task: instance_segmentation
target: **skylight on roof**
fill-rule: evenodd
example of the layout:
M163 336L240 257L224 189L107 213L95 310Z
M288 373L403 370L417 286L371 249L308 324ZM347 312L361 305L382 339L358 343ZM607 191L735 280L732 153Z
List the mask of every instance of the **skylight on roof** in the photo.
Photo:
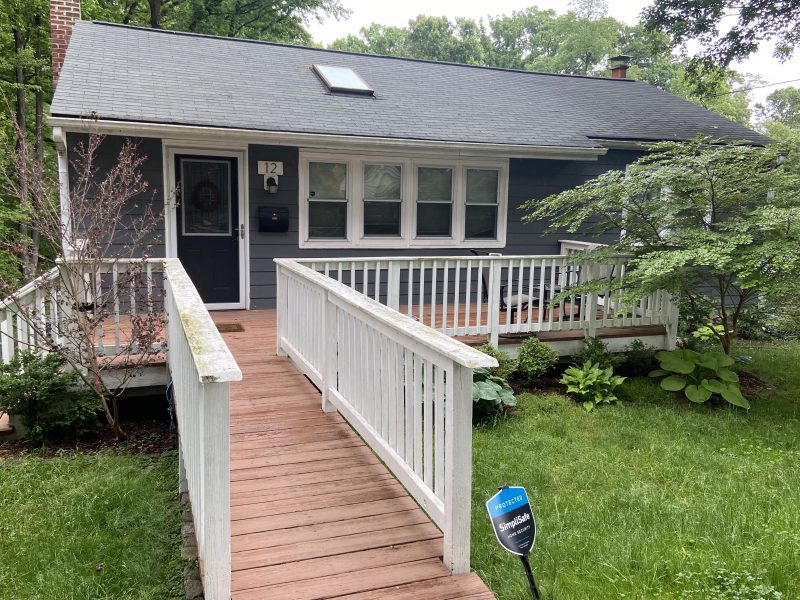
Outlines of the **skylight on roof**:
M313 69L330 91L335 92L344 92L368 95L373 95L374 91L353 69L345 67L338 67L325 65L313 64Z

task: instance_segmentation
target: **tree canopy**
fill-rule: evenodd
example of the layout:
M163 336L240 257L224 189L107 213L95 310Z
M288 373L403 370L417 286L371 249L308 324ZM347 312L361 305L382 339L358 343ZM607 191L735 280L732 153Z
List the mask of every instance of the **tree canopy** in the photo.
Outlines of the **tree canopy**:
M338 0L82 0L83 17L87 19L97 19L126 24L232 37L301 43L312 43L312 38L304 26L309 19L330 16L338 18L348 14Z
M697 39L705 48L697 57L701 62L725 67L754 53L764 41L772 40L776 43L775 56L780 59L790 58L800 38L800 0L653 0L652 4L642 12L648 29L668 32L678 44Z
M609 75L608 57L622 53L631 57L630 76L684 97L741 124L749 124L751 114L746 92L736 92L745 78L731 69L707 68L699 75L703 85L699 88L687 74L691 61L674 53L674 44L666 33L648 29L643 24L628 25L608 16L606 3L596 0L581 0L570 4L570 10L560 15L553 11L532 7L506 15L488 17L485 23L467 19L450 20L445 17L420 16L410 21L405 28L373 24L352 35L334 41L330 47L341 50L525 70L580 75Z
M764 105L757 105L758 113L762 120L776 122L800 130L800 88L794 87L786 87L775 91L768 95Z
M800 295L800 281L796 275L800 267L800 173L787 167L785 157L797 149L776 144L766 147L732 144L716 146L711 139L698 138L689 143L668 142L657 144L625 171L610 171L576 188L542 199L530 200L523 205L527 221L546 220L553 230L586 231L596 234L615 234L625 231L617 243L591 254L599 261L622 254L631 256L624 281L613 281L626 298L636 298L663 288L678 297L694 321L704 325L712 321L723 326L718 335L725 351L730 352L743 309L765 299L778 303L796 303Z

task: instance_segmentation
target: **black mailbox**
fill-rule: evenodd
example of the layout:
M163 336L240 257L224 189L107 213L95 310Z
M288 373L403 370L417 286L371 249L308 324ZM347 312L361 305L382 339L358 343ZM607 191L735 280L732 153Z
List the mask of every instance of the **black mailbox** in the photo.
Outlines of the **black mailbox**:
M259 220L259 232L287 232L289 229L289 209L286 207L260 207L258 212Z

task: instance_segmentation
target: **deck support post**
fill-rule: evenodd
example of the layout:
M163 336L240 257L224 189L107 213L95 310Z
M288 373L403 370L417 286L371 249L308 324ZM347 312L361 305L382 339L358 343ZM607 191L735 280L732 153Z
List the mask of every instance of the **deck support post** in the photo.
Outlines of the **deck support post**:
M229 395L229 385L225 383L205 384L205 392L201 400L201 423L203 442L204 471L202 480L203 492L203 511L214 517L206 519L203 528L204 570L203 574L204 596L207 600L229 600L231 596L231 545L230 488Z
M679 321L679 308L677 303L673 302L673 296L667 292L664 292L665 297L667 314L666 338L666 349L671 351L676 349L676 345Z
M284 357L288 356L286 351L282 347L282 342L286 333L286 320L288 313L288 296L286 284L283 280L284 276L281 265L277 263L276 268L276 317L277 321L276 334L276 355Z
M0 315L0 352L2 355L2 362L6 364L11 361L14 355L13 330L13 324L10 319L13 319L13 313L4 309Z
M500 301L501 285L502 267L499 261L493 260L490 262L489 275L488 306L489 316L489 341L492 346L497 347L499 338L500 314Z
M400 284L401 264L396 261L391 261L388 265L387 298L387 306L390 308L399 312L400 308Z
M328 292L323 292L323 336L324 352L322 368L320 369L322 378L322 411L327 412L333 412L337 410L331 401L331 388L335 386L337 379L338 343L337 306L330 300Z
M452 574L461 574L470 572L471 498L472 470L472 369L453 363L453 397L446 400L446 421L448 425L445 434L446 473L444 502L445 510L443 561Z
M590 338L595 337L597 333L597 311L598 297L596 292L591 292L584 297L586 300L586 317L587 323L586 336ZM588 270L588 278L580 278L587 282L596 281L599 277L599 269L597 265L593 264L584 264L581 270Z

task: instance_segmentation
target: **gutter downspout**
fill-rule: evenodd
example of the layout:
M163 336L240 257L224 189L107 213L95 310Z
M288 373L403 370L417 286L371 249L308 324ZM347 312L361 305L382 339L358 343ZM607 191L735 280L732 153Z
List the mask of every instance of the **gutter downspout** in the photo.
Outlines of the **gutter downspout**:
M73 250L69 244L71 225L70 198L69 187L69 164L65 133L61 127L53 127L53 138L56 148L59 191L60 212L62 231L62 253L65 258L72 258Z

